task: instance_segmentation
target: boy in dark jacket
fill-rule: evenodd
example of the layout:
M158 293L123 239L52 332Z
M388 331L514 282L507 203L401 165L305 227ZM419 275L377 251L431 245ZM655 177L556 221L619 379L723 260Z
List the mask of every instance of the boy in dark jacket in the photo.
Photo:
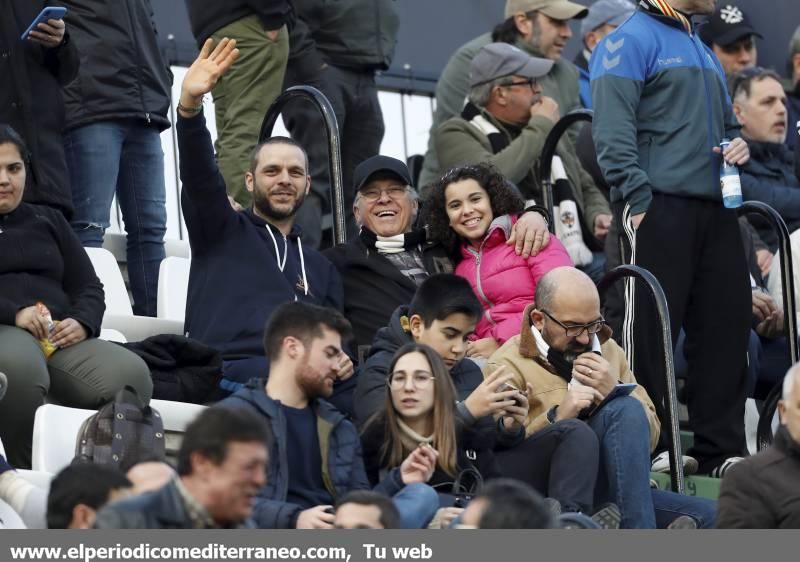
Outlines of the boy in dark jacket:
M185 328L187 335L220 351L224 359L222 388L232 393L253 377L267 375L268 365L261 343L264 325L278 305L297 300L342 310L342 288L338 273L328 260L302 242L300 229L294 225L295 214L304 201L310 186L305 151L290 138L278 137L269 139L254 149L251 169L243 178L254 199L253 207L237 213L228 203L224 179L217 166L211 141L202 112L202 96L210 91L239 55L234 41L222 41L213 52L208 42L184 78L177 121L183 209L192 250ZM349 359L342 357L344 376L353 371Z
M465 427L496 426L497 444L496 455L503 475L523 480L558 500L566 511L591 512L595 480L589 467L597 465L599 446L595 437L576 423L557 422L527 439L521 424L527 414L528 406L526 395L503 387L512 376L505 374L485 379L477 364L465 357L468 340L484 311L466 279L450 274L438 274L430 277L422 283L409 306L398 307L387 326L378 331L366 360L360 367L354 400L357 420L362 425L383 407L388 367L395 352L405 344L413 341L430 346L442 357L452 376L458 398L456 414ZM508 406L513 396L521 400L518 406Z
M223 407L248 409L266 417L275 438L270 450L267 485L259 491L253 514L257 526L263 528L333 528L334 516L332 507L337 499L350 491L370 488L365 471L359 438L353 425L325 399L332 395L334 382L339 375L342 352L342 338L349 335L350 325L338 311L293 301L278 307L272 316L265 333L264 344L271 366L267 382L255 381L221 403ZM411 453L399 468L393 471L374 489L394 498L404 528L422 528L431 520L439 506L437 493L424 483L429 479L436 465L435 453L428 449L420 448Z

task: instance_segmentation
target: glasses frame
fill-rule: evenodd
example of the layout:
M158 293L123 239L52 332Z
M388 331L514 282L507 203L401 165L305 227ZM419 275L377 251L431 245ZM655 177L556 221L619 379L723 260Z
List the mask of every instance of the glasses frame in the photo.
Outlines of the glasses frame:
M528 80L522 81L511 82L500 84L501 87L506 87L521 86L525 85L529 86L532 92L533 92L536 85L538 81L534 78L529 78Z
M413 375L411 375L412 382L415 389L421 389L426 388L437 378L433 375L430 374L429 381L421 386L419 386L415 380ZM391 389L393 388L392 383L395 373L390 373L386 380L387 386ZM400 389L405 387L405 382L402 386L396 388Z
M360 198L369 203L374 203L380 200L384 192L387 196L394 201L402 200L402 197L408 195L409 190L409 186L403 186L402 193L398 194L396 197L391 195L390 191L387 189L380 189L378 194L376 198L367 197L365 191L360 191L358 194ZM391 189L395 187L400 187L399 185L397 186L393 186Z
M598 320L587 324L571 325L567 325L555 318L552 314L545 310L541 310L541 312L564 329L566 337L571 338L579 338L585 330L589 336L594 335L600 332L607 323L603 317ZM575 335L570 335L569 330L573 330L579 328L581 330ZM593 332L589 330L594 326L598 326L597 330Z

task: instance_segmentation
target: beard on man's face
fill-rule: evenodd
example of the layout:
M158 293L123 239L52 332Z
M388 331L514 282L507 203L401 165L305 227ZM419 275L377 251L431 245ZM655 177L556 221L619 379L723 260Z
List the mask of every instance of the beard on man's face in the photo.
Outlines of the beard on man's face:
M302 364L298 367L300 373L299 380L299 384L308 399L310 400L318 398L329 398L333 391L333 387L332 383L336 381L336 373L332 372L325 375L310 365L307 356Z
M570 341L562 352L565 359L570 362L574 362L576 358L584 353L590 352L592 348L592 343L582 344L575 339Z
M295 216L299 208L303 203L306 196L304 193L299 194L293 205L290 207L283 205L279 208L272 205L268 196L263 194L257 188L253 193L253 205L260 214L268 218L275 220L284 220L289 218Z

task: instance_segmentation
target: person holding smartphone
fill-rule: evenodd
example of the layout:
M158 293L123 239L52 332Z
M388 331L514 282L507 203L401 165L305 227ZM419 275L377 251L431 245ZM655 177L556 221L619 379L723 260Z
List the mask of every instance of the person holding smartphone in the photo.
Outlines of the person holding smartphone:
M596 505L609 501L617 504L622 515L621 528L662 528L674 525L713 527L716 506L714 501L650 489L650 454L658 442L660 426L654 405L643 386L638 386L628 395L618 392L622 384L636 384L636 379L629 368L624 351L611 338L611 332L601 314L599 293L590 277L576 268L562 267L551 270L539 280L534 301L525 311L520 335L513 337L488 359L485 374L504 366L513 376L512 383L519 388L529 384L533 391L528 397L529 412L525 422L526 434L531 435L551 425L569 420L586 425L596 434L600 445L600 459L594 498ZM612 394L623 394L606 401Z
M80 65L78 51L72 42L63 19L48 19L38 24L21 40L21 36L52 2L44 0L0 0L0 74L3 78L3 86L0 90L0 122L10 125L26 139L30 152L29 170L24 195L25 202L43 205L57 209L69 219L73 211L70 186L61 132L64 127L64 105L62 89L76 77Z

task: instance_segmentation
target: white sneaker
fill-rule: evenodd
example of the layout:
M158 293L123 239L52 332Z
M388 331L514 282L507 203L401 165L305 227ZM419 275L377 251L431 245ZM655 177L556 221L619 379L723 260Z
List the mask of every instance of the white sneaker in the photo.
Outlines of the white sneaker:
M726 459L723 463L711 470L710 476L714 478L723 478L725 474L731 467L744 459L744 457L740 457L730 457Z
M667 451L663 451L652 461L651 468L651 472L664 473L670 473L669 452ZM688 475L695 474L698 469L698 461L694 458L690 456L684 455L682 459L684 474Z

